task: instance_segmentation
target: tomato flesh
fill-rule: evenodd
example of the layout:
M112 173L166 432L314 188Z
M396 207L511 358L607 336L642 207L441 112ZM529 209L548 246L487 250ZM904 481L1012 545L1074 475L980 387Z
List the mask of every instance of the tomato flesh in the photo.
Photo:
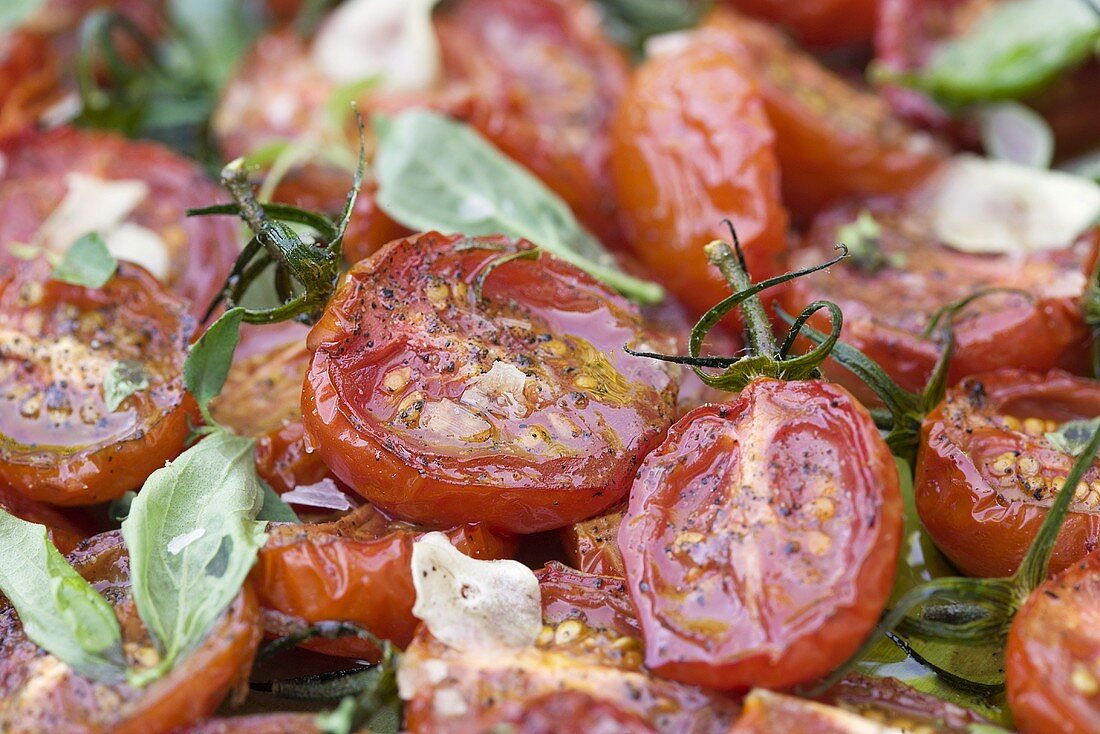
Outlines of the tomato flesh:
M777 24L793 34L801 42L812 47L832 47L869 42L875 30L876 0L801 0L797 3L786 0L728 0L728 4L749 15Z
M590 519L578 522L561 530L562 545L569 561L574 567L584 572L604 576L623 577L625 573L621 554L616 537L624 515L624 508L619 507L618 511L609 512Z

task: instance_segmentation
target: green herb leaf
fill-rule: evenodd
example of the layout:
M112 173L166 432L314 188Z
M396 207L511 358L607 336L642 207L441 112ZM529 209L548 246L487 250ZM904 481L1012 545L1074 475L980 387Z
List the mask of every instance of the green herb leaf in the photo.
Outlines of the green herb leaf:
M314 719L318 729L326 734L351 734L357 731L369 731L378 734L396 734L400 729L402 717L402 704L399 696L396 677L398 657L390 643L384 641L382 661L361 675L356 674L356 683L362 687L355 696L346 696L335 709L320 714Z
M37 12L45 5L45 0L6 0L0 6L0 33L16 29Z
M695 27L713 6L713 0L596 0L604 12L604 24L607 34L629 49L640 50L645 40L652 36Z
M1100 425L1100 418L1085 420L1074 420L1066 422L1055 431L1046 433L1044 437L1058 450L1076 457L1081 455L1086 448L1096 430Z
M132 685L145 685L170 670L177 660L199 645L215 622L237 595L266 537L263 531L266 523L254 520L262 504L262 490L254 470L254 440L217 431L150 476L132 504L128 518L122 523L122 534L129 550L133 595L139 614L163 657L156 667L130 676Z
M109 520L115 523L120 523L125 520L129 513L132 504L137 495L135 491L129 490L119 497L108 504L107 511L107 516Z
M571 263L634 300L650 303L660 301L664 293L659 285L624 274L601 243L580 225L564 201L525 169L496 149L490 142L469 127L437 113L411 109L391 119L376 122L378 145L374 168L379 186L376 198L381 209L397 221L415 230L436 230L471 235L503 234L527 239L549 253Z
M232 364L233 355L240 338L240 325L245 312L244 308L234 308L227 311L215 321L191 348L184 366L184 386L195 398L208 425L217 425L209 413L209 404L220 392L225 383Z
M71 246L53 272L52 277L56 280L79 286L96 289L102 288L114 275L118 267L118 262L108 249L102 237L97 233L91 233L81 237Z
M850 258L859 269L867 273L874 273L886 266L899 267L904 265L904 258L899 254L885 255L881 249L882 228L868 210L862 210L856 220L841 227L837 233L838 241L847 246Z
M955 106L991 101L1019 99L1043 89L1065 71L1083 62L1092 55L1100 35L1100 15L1081 0L1012 0L992 5L967 34L944 43L932 54L924 68L913 74L902 74L897 80L926 92L944 104Z
M261 479L258 479L263 492L263 499L261 508L256 517L257 520L272 522L300 523L301 521L293 510L274 490L271 486Z
M1046 120L1029 108L1016 102L1005 102L986 107L979 116L983 146L989 157L1042 169L1049 168L1054 156L1054 134Z
M114 412L126 398L140 391L147 390L150 385L150 378L142 362L134 360L117 360L111 364L104 379L103 387L105 403L108 411Z
M12 602L29 639L70 666L82 676L98 681L115 682L123 679L125 671L120 628L111 605L67 563L49 539L44 526L26 522L0 510L0 590Z

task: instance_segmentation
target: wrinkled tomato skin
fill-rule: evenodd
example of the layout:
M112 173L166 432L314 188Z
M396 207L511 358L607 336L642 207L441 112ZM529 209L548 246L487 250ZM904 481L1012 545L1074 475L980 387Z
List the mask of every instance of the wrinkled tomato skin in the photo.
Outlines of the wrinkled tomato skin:
M189 301L191 314L199 319L222 286L238 255L236 222L231 217L186 217L183 212L190 207L203 207L224 200L225 194L193 163L154 143L128 140L116 134L63 127L45 132L27 132L0 144L7 165L0 171L0 267L12 267L19 261L6 245L10 243L35 243L38 231L68 192L66 174L79 173L108 180L139 180L148 186L148 195L138 204L126 221L151 229L159 236L167 251L169 263L164 283L173 293Z
M257 599L247 583L199 646L180 661L168 674L140 690L123 683L114 685L98 683L77 676L71 669L30 642L25 636L12 607L0 609L0 727L6 731L62 731L77 734L167 734L211 715L229 693L246 681L261 637ZM153 645L139 618L129 588L129 562L119 531L94 536L68 557L73 567L111 601L121 626L124 643L133 643L138 650Z
M344 283L308 339L313 358L302 393L302 411L307 433L318 454L340 479L394 518L441 526L481 521L507 532L526 533L554 529L599 512L623 498L642 455L658 442L673 413L677 384L673 372L656 362L626 355L622 345L644 338L645 332L633 306L578 270L550 256L499 260L529 247L502 237L473 239L430 233L394 242L350 270ZM520 386L505 388L495 378L509 376L519 375ZM471 296L485 273L481 300Z
M141 486L149 474L182 451L191 424L199 420L195 402L183 388L182 370L194 324L182 301L173 297L140 267L121 263L115 276L101 289L85 288L50 279L51 267L42 259L23 263L0 276L0 481L31 499L66 506L97 504ZM102 388L103 380L116 358L142 361L151 386L126 398L117 411L107 411ZM56 358L58 348L65 351L62 359Z
M775 131L775 146L781 172L782 198L796 222L804 224L828 204L852 196L897 193L915 187L944 161L944 150L926 133L915 130L894 116L886 102L873 93L860 89L820 64L816 59L793 45L777 28L726 12L716 12L707 18L701 38L734 54L758 84L770 125Z
M1100 672L1097 667L1100 651L1100 557L1092 553L1034 591L1017 613L1010 630L1005 658L1008 701L1017 726L1022 734L1046 734L1051 731L1066 734L1087 734L1100 730L1100 703L1096 696L1096 687Z
M466 0L435 16L447 81L438 102L447 112L471 124L508 155L521 163L567 201L580 220L608 245L617 246L621 238L615 217L614 195L608 169L610 154L610 126L615 106L626 88L630 70L625 55L603 33L598 8L581 0Z
M221 393L212 401L210 409L215 420L241 434L256 437L276 435L287 425L300 420L301 384L310 360L310 354L305 345L304 334L297 334L297 338L269 348L261 348L249 355L237 353ZM267 336L257 331L249 333L257 339ZM242 344L237 350L244 352L248 345ZM264 326L274 331L278 331L278 327Z
M804 45L819 48L827 48L865 43L871 40L875 31L876 0L801 0L794 2L787 0L726 0L728 4L740 11L762 20L777 24L789 32Z
M831 267L829 273L796 280L780 296L785 312L796 314L813 301L824 299L837 303L844 313L843 340L875 361L903 388L919 393L928 381L942 348L937 338L922 334L937 310L981 290L1016 289L1028 294L994 293L974 301L957 315L954 322L955 346L948 377L952 385L965 376L1009 366L1036 372L1083 362L1088 334L1079 305L1100 240L1100 230L1094 228L1064 249L1027 255L978 255L959 252L941 243L933 234L929 198L935 194L938 178L932 177L926 186L906 197L873 199L837 206L818 217L799 248L790 255L791 267L807 267L834 257L840 229L867 210L883 230L878 247L884 255L905 258L899 268L889 264L874 272L865 272L850 259ZM827 362L826 374L863 398L868 392L846 369ZM830 326L828 316L819 312L808 323L828 333Z
M55 507L28 499L19 493L0 485L0 509L24 520L45 526L51 540L61 553L68 554L87 537L87 533L75 522Z
M1003 370L966 378L924 419L915 473L914 489L918 513L935 543L959 569L970 576L999 577L1014 574L1046 514L1055 493L1054 478L1067 476L1075 458L1056 450L1042 435L1068 419L1090 419L1100 414L1100 383L1057 370L1042 374ZM1055 573L1078 561L1100 544L1100 494L1091 494L1091 487L1100 481L1100 467L1093 466L1081 481L1083 497L1074 499L1053 551L1050 568Z
M304 425L298 420L286 424L281 428L262 435L257 442L255 454L257 473L279 494L284 494L299 486L317 484L327 478L332 478L332 473L316 453L307 450Z
M618 546L617 537L618 530L623 518L624 508L620 507L617 511L609 512L591 519L584 520L562 529L561 534L562 546L571 565L583 572L604 576L621 577L625 575L621 553Z
M410 642L419 621L411 615L416 596L411 577L412 547L425 530L391 521L367 504L336 522L313 525L274 525L250 577L259 597L268 631L281 634L290 622L305 626L324 621L353 622L403 648ZM490 559L511 557L516 543L474 524L451 529L447 533L453 544L468 556ZM334 640L313 640L305 646L316 651L339 656L376 658L378 652L371 643L353 637Z
M729 237L722 220L729 219L735 226L755 282L778 274L787 231L787 215L780 202L778 166L774 138L757 85L728 52L695 42L688 47L650 57L638 68L617 112L612 129L611 168L623 231L635 255L692 311L701 314L730 293L726 283L708 261L702 248L712 240Z
M850 657L874 628L890 593L901 539L902 510L895 463L866 410L841 387L819 381L786 383L762 378L751 383L730 403L698 408L674 425L664 443L646 458L631 490L629 507L618 535L630 590L646 642L646 665L659 675L692 684L741 691L756 686L782 689L823 675Z

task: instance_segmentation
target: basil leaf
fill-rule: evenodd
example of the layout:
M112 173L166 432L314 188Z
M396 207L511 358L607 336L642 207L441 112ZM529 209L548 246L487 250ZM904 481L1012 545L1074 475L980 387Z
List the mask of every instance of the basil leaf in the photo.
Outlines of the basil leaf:
M118 267L118 262L109 251L103 238L97 233L92 232L76 240L66 253L61 261L55 268L52 275L53 279L75 285L96 289L102 288L114 275Z
M601 243L580 225L565 202L519 164L507 157L473 129L437 113L421 110L408 110L391 119L375 121L378 143L374 164L378 187L376 199L380 208L397 221L414 230L436 230L473 236L499 234L527 239L549 253L572 264L636 301L651 303L660 301L664 293L659 285L624 274Z
M45 0L5 0L0 6L0 33L16 29L37 12L45 5Z
M37 645L67 664L84 677L103 682L116 682L124 679L125 669L120 628L111 605L71 567L50 541L45 527L21 520L0 509L0 589L16 609L27 637Z
M209 402L219 394L225 383L232 363L233 355L240 338L240 326L246 309L237 307L227 311L213 323L191 348L184 366L184 385L196 400L206 422L210 425L217 425L209 413Z
M140 391L147 390L150 385L150 378L142 362L134 360L117 360L111 364L104 379L103 387L105 403L108 411L114 412L126 398Z
M129 552L133 595L137 608L161 655L160 663L151 669L130 675L132 685L144 685L169 671L176 661L201 643L219 616L236 597L265 539L265 523L254 520L262 502L262 491L254 469L254 440L218 430L151 475L134 500L121 530Z
M1046 433L1044 437L1058 450L1076 457L1084 451L1098 427L1100 427L1100 417L1088 420L1075 420L1066 422L1055 431Z
M655 35L691 28L697 25L714 5L713 0L596 0L604 14L604 27L609 36L630 49L639 50L646 39Z
M270 485L261 479L258 479L263 492L262 505L256 517L257 520L272 522L282 522L299 524L301 521L294 511L274 490Z
M904 267L904 256L897 252L888 256L881 251L882 228L870 213L863 209L856 220L841 227L837 233L838 241L847 246L851 260L859 269L867 273L874 273L886 266L895 267Z
M931 56L923 68L912 75L900 75L899 81L921 89L943 103L952 106L999 100L1018 99L1043 89L1063 72L1082 63L1092 55L1100 35L1100 15L1081 0L1011 0L992 5L965 35L942 44Z
M1016 102L1006 102L986 107L979 116L981 136L985 151L989 157L1042 169L1050 168L1054 154L1054 135L1046 120L1029 108Z
M132 490L128 490L119 497L109 503L107 507L107 516L110 521L116 523L120 523L125 520L129 514L131 505L138 494Z

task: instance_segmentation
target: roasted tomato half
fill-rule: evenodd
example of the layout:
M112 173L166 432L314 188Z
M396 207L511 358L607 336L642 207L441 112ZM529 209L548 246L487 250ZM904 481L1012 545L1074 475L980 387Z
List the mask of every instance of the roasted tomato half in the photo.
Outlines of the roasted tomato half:
M318 524L272 526L251 576L262 606L266 631L277 635L322 621L353 622L403 648L411 639L419 621L411 615L416 596L411 577L412 547L424 530L391 521L367 504L335 522ZM475 558L492 559L511 557L516 544L477 525L463 525L447 532L453 544L465 554ZM354 657L374 657L378 652L372 644L352 637L335 640L315 640L306 646L330 654Z
M700 37L735 54L758 85L775 138L781 172L783 201L797 222L807 222L827 204L852 195L872 195L900 192L914 187L943 161L943 152L927 133L916 131L893 115L886 102L871 92L855 86L821 65L816 59L793 45L777 28L726 12L716 12L710 16ZM788 7L802 7L804 3L787 3Z
M184 209L209 205L224 200L224 195L197 166L157 144L128 140L110 133L62 128L43 133L33 132L17 136L0 145L6 164L0 172L0 267L10 267L18 260L10 245L23 244L62 254L82 235L98 231L116 257L141 264L174 293L190 301L192 314L200 317L222 286L238 254L236 223L225 217L185 217Z
M1100 383L1059 371L1033 375L1010 369L969 377L947 393L945 401L924 419L914 489L921 520L937 545L961 571L974 576L1007 576L1015 572L1076 458L1055 448L1045 436L1066 421L1100 416ZM1051 571L1065 569L1100 545L1100 466L1093 466L1082 479L1052 554Z
M794 2L787 0L727 0L727 4L757 18L777 24L789 32L803 44L814 47L832 47L869 42L874 34L877 0L801 0Z
M1025 734L1045 734L1050 731L1071 734L1086 734L1100 730L1100 579L1100 555L1094 553L1035 590L1017 614L1010 629L1005 661L1009 704L1019 730Z
M111 685L86 679L27 639L14 609L5 603L0 612L0 730L18 732L68 732L94 734L157 734L171 732L211 715L226 696L246 680L261 637L258 604L247 584L200 644L163 677L143 688L134 688L125 683ZM141 621L130 593L128 556L118 531L96 536L68 557L74 568L114 605L131 667L157 653Z
M834 253L835 244L847 238L842 229L867 212L877 224L881 235L874 240L870 261L858 253L830 269L829 277L796 280L783 294L784 310L794 315L814 300L825 299L838 303L844 314L843 340L867 354L904 388L919 392L926 385L942 348L938 338L923 335L933 316L944 307L986 289L1013 289L989 294L971 303L954 318L955 349L948 376L952 384L967 375L1009 366L1035 371L1083 363L1087 333L1079 305L1100 237L1100 230L1093 229L1062 249L1031 253L979 254L955 250L938 239L934 215L940 187L938 175L919 191L900 199L874 199L833 209L818 217L800 248L791 253L791 267L802 267L820 263ZM862 396L867 393L849 371L827 363L826 374ZM813 317L811 324L828 332L828 317ZM975 210L974 218L991 214Z
M622 580L585 575L554 564L541 573L545 627L534 646L516 649L474 649L461 651L444 645L423 626L402 658L399 680L406 704L406 728L415 734L444 731L451 734L482 733L501 723L521 721L530 706L544 707L547 694L583 695L594 699L593 708L627 718L636 727L638 719L659 732L699 734L706 732L725 732L738 710L736 703L716 693L651 676L642 665L641 644L635 633Z
M311 357L303 336L286 343L258 351L254 354L235 360L220 395L211 403L211 411L215 419L242 434L258 437L277 432L289 423L301 420L301 385Z
M614 122L611 168L624 233L636 256L687 306L701 314L730 293L727 285L707 260L702 247L724 235L724 218L735 224L754 281L777 275L786 238L787 216L780 202L775 138L765 113L763 101L752 76L728 52L694 41L687 46L651 56L637 69Z
M901 539L902 508L895 463L867 411L843 388L826 382L784 382L763 378L750 384L732 402L698 408L674 425L665 441L646 458L631 490L629 506L618 535L629 586L645 640L647 666L663 677L721 689L744 690L754 686L780 688L815 679L848 659L872 631L886 603L892 585Z
M624 515L625 507L620 507L615 511L578 522L561 530L561 539L563 548L570 563L583 572L606 576L621 577L625 575L621 553L618 546L617 535Z
M198 420L194 402L183 390L182 370L194 323L181 300L172 297L142 268L125 263L102 289L85 288L50 279L51 267L42 259L22 263L0 275L0 481L30 498L60 505L86 505L107 501L141 485L149 474L182 451L191 421ZM149 386L126 397L115 410L108 409L103 380L122 362L145 377Z
M524 533L557 528L599 512L623 498L641 457L658 442L672 419L677 382L658 362L626 355L623 346L646 338L638 316L630 304L571 265L545 254L537 255L528 244L499 237L471 239L430 233L394 242L353 268L308 339L314 357L303 390L302 407L307 433L326 464L343 481L384 510L403 520L443 526L480 521L507 531Z

